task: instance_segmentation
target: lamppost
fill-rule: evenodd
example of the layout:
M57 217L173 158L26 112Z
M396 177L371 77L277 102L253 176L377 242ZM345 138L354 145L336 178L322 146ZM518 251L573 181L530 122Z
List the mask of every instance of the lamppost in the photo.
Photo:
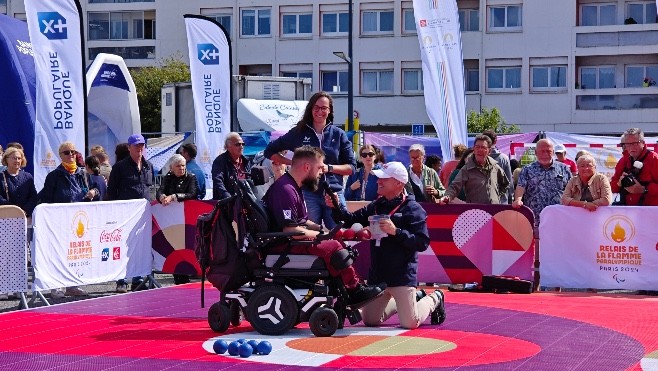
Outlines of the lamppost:
M353 96L353 64L352 60L353 50L353 45L352 41L353 37L353 5L352 0L348 0L348 52L346 56L344 52L333 52L333 54L348 63L348 108L347 106L348 131L354 130L354 119Z

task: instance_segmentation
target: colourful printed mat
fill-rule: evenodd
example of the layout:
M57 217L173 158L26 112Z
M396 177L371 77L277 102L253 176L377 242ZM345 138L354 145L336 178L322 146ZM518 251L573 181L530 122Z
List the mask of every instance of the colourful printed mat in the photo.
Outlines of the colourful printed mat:
M3 369L133 370L248 370L359 369L534 370L646 370L658 368L658 297L575 293L537 293L529 295L468 293L446 292L448 316L443 326L431 326L428 321L418 329L409 331L398 328L395 316L383 327L347 326L330 338L315 338L304 323L283 336L271 337L257 334L246 321L222 335L211 332L206 321L207 309L219 293L210 287L206 293L206 309L200 308L198 283L186 285L89 300L0 315L0 363ZM269 355L253 355L248 358L212 354L212 344L218 338L230 341L239 338L270 341L273 349Z

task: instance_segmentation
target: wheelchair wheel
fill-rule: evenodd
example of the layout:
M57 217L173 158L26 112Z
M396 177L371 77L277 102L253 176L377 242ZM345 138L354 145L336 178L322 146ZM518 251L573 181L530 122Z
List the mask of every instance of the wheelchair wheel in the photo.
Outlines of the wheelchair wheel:
M309 325L312 332L315 336L320 337L328 337L334 334L338 327L338 317L336 313L333 309L325 307L321 307L314 310L309 319Z
M237 327L241 325L242 321L241 314L241 309L239 304L236 300L232 300L229 305L230 319L230 323L233 327Z
M247 307L247 318L255 330L264 335L280 335L285 333L296 324L298 316L298 307L297 302L291 293L285 288L281 286L273 286L269 285L260 287L254 291L249 299Z
M230 311L229 306L225 303L221 302L217 302L210 307L208 311L208 323L211 329L215 332L220 333L224 333L228 328L230 324Z

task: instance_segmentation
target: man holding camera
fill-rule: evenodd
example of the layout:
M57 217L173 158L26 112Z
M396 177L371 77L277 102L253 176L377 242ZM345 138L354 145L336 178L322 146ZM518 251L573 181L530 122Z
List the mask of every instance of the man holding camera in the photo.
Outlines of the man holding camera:
M638 128L632 128L625 131L621 138L621 144L623 151L623 156L616 165L614 174L611 181L612 192L620 193L620 200L619 204L631 206L658 206L658 154L648 149L644 140L644 134L642 130Z

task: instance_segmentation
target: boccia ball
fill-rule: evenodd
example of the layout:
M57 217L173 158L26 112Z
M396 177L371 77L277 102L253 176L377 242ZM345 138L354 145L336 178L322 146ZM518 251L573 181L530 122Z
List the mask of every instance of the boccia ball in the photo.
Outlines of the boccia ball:
M213 344L213 351L217 354L223 354L227 351L229 346L227 342L224 340L218 339L220 340L216 340Z
M248 342L247 340L247 344L251 345L251 346L255 352L259 343L257 340L249 340Z
M236 341L234 341L229 344L227 349L229 354L232 356L235 356L239 354L239 353L238 349L241 344Z
M363 229L363 225L359 223L354 223L351 227L352 230L356 232L357 232Z
M240 345L238 349L239 355L242 358L247 358L251 356L253 352L253 350L252 346L248 343L244 343Z
M247 341L246 339L242 338L235 340L240 344L246 343Z
M267 355L272 351L272 346L269 341L262 341L258 344L257 348L257 352L258 354Z

